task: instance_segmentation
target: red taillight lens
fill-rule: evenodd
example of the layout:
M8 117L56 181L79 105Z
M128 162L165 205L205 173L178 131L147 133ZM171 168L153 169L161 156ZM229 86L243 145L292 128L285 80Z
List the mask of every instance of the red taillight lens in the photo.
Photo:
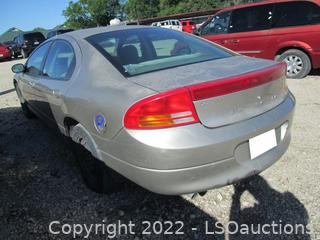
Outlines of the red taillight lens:
M131 106L125 115L124 120L124 126L128 129L156 129L180 126L199 122L197 114L189 92L186 88L182 88L162 93L146 98L138 102Z

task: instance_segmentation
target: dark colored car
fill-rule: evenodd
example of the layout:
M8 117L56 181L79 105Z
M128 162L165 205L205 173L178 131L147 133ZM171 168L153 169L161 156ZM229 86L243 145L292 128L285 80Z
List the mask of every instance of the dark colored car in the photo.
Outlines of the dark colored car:
M7 46L3 44L0 43L0 60L7 59L11 59L11 52Z
M196 31L196 26L195 22L194 22L190 20L183 20L185 21L181 21L182 27L182 31L189 33L194 33L195 29Z
M17 45L15 41L7 41L2 43L7 46L11 52L11 55L15 58L17 58L19 55L19 53Z
M320 68L320 1L318 0L311 1L307 0L303 1L274 0L240 5L224 9L219 12L207 21L200 29L199 34L209 40L242 54L255 57L269 59L273 59L286 62L287 66L287 76L291 78L303 78L310 72L311 68L315 69Z
M63 34L69 32L74 31L74 29L61 29L57 30L51 31L47 34L47 39L48 39L57 35Z
M23 58L27 58L31 52L43 42L46 40L44 36L41 32L31 32L27 33L20 33L15 39L15 41L17 45L17 52L23 56Z

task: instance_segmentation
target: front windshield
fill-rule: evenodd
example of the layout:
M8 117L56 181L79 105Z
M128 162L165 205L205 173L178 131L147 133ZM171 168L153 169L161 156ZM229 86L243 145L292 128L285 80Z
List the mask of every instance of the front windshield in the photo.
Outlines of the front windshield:
M223 49L208 42L187 34L176 31L158 28L143 28L139 29L134 29L102 33L88 37L87 40L94 46L118 68L123 73L127 76L131 76L164 69L211 60L224 58L232 56L232 54Z

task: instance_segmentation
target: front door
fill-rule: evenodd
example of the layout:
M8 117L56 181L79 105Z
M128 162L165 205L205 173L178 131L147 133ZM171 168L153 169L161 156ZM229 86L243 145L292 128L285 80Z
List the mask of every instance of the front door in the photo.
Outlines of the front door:
M20 87L24 97L27 101L31 108L38 112L41 112L41 105L43 104L44 98L43 94L42 94L37 87L41 78L42 72L42 68L48 51L50 47L51 41L37 48L29 58L26 64L26 68L25 72L21 75L20 80Z

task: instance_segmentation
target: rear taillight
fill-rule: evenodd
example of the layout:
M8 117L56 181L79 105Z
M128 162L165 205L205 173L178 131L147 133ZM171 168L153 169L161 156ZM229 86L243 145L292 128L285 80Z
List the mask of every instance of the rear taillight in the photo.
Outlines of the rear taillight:
M261 85L272 81L281 79L285 78L286 74L286 63L280 63L273 66L262 70L256 71L233 77L213 81L200 84L192 85L188 87L191 93L192 99L194 101L196 101L214 97L216 97L236 92L241 91Z
M146 98L132 105L126 113L124 119L124 126L128 129L156 129L180 126L200 122L193 102L209 98L221 96L255 87L276 80L284 79L286 75L286 63L280 63L265 69L233 77L187 86L166 92L157 94Z
M199 122L197 114L189 92L188 90L184 88L174 90L163 93L160 93L150 97L144 99L138 102L131 106L125 115L124 120L124 126L128 129L156 129L180 126Z

